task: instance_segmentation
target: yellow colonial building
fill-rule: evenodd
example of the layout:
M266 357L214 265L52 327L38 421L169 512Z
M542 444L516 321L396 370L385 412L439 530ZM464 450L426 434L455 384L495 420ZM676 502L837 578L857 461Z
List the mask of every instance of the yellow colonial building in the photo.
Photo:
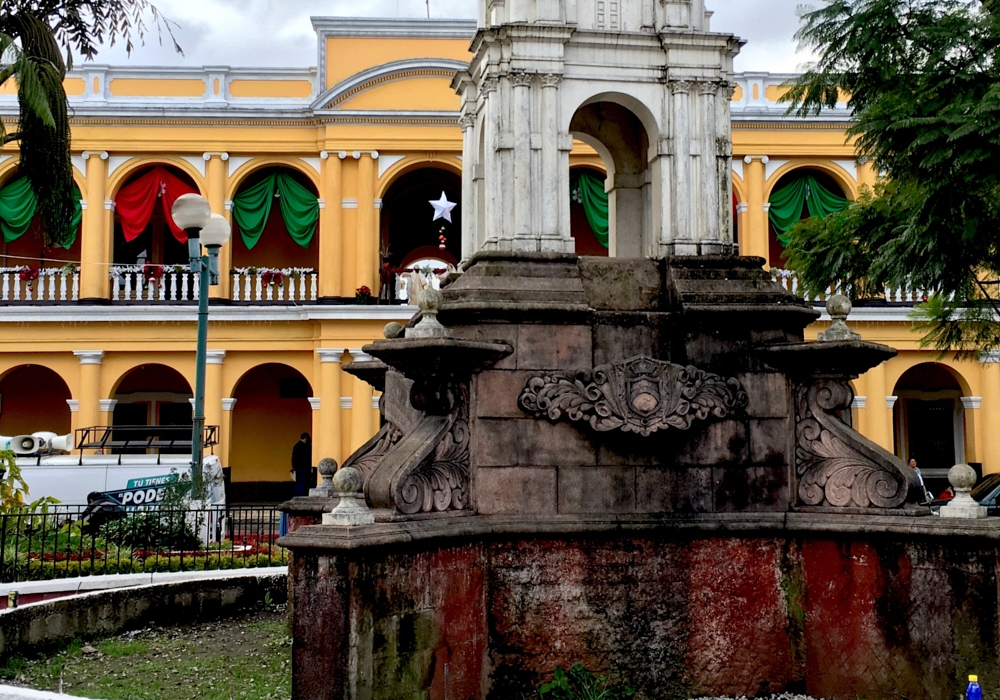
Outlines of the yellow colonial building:
M81 224L69 248L46 247L33 212L33 196L17 172L17 152L0 153L0 436L49 430L60 434L91 426L189 424L194 368L196 281L187 271L186 236L169 219L170 204L183 192L198 192L233 222L233 240L221 250L221 283L212 289L206 400L207 423L221 427L216 452L231 471L233 500L281 500L290 494L290 450L302 431L314 434L314 457L342 459L371 436L380 420L371 388L342 370L392 320L406 322L414 309L405 305L413 290L461 259L463 126L452 78L467 65L475 21L329 18L313 20L318 39L318 67L296 69L166 68L84 65L65 80L72 111L74 171L81 197ZM896 347L900 355L857 380L853 421L867 437L926 469L943 470L959 461L982 463L984 471L1000 471L1000 371L996 357L962 361L923 350L907 316L920 290L886 290L885 297L857 305L850 323L864 338ZM834 211L875 181L871 167L857 165L844 131L849 116L843 107L809 120L786 116L779 85L789 76L747 72L738 76L732 100L734 221L741 254L764 257L781 283L794 290L795 280L781 271L782 240L795 219ZM577 141L570 156L572 232L580 255L607 255L607 197L603 194L604 163L595 151ZM15 95L0 94L4 119L16 118ZM808 334L824 330L826 316Z

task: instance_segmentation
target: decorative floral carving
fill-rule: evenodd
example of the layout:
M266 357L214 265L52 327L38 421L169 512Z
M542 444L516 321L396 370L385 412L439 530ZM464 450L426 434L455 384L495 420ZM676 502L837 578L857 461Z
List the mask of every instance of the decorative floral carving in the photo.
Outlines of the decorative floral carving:
M572 421L586 421L596 431L620 430L647 436L656 431L671 428L686 430L696 421L726 417L746 405L747 397L737 380L706 372L693 366L685 366L638 356L624 362L599 366L592 373L584 371L572 376L564 374L553 374L531 377L517 401L521 409L535 416L557 421L565 415Z
M369 475L373 473L380 461L402 437L402 432L390 422L386 422L374 437L350 456L343 466L356 468L361 473L363 480L367 482Z
M468 507L469 461L469 429L466 420L456 420L449 431L438 445L433 455L400 481L396 496L396 506L403 514L452 510L462 510Z
M916 475L907 473L906 466L848 427L835 412L850 409L853 393L846 381L825 379L798 387L796 399L796 469L799 477L798 494L800 503L807 506L821 506L871 508L897 508L903 506L911 489L916 483Z

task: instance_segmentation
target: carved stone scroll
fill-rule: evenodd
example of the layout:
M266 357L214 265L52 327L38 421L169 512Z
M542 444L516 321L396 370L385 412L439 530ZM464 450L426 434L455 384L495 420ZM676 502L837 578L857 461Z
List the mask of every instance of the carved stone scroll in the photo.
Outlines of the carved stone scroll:
M843 508L869 508L890 509L902 507L908 500L915 501L919 486L916 474L891 455L847 426L835 412L850 409L853 393L845 380L823 379L798 387L796 397L796 470L799 478L798 495L801 505Z
M695 422L713 418L724 418L747 405L747 396L736 379L722 377L691 366L685 366L644 357L636 357L621 363L602 365L590 372L582 371L573 376L565 374L548 374L530 378L518 399L518 406L527 413L554 421L565 417L573 421L585 421L596 431L621 430L647 436L656 431L671 428L686 430Z

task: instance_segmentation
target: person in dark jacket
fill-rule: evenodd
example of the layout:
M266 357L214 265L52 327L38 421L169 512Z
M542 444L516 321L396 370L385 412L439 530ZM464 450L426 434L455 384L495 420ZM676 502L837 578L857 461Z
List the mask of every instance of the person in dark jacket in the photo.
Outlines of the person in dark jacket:
M87 496L88 506L81 515L80 520L86 522L81 528L84 535L96 536L103 525L111 521L122 517L125 513L125 507L113 498L99 492L92 492Z
M307 496L309 489L316 484L311 482L312 478L312 445L309 433L303 433L292 449L291 464L291 473L295 481L294 497Z

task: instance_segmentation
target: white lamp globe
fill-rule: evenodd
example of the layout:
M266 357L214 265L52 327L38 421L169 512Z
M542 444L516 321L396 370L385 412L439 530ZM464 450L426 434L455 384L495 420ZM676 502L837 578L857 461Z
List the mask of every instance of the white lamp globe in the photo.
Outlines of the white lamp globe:
M188 193L177 198L171 209L171 215L176 225L186 231L203 228L208 222L212 212L208 201L200 195L192 193Z
M231 226L224 216L216 213L212 213L208 221L201 230L200 238L202 245L209 247L220 247L226 244L230 238L231 234Z

